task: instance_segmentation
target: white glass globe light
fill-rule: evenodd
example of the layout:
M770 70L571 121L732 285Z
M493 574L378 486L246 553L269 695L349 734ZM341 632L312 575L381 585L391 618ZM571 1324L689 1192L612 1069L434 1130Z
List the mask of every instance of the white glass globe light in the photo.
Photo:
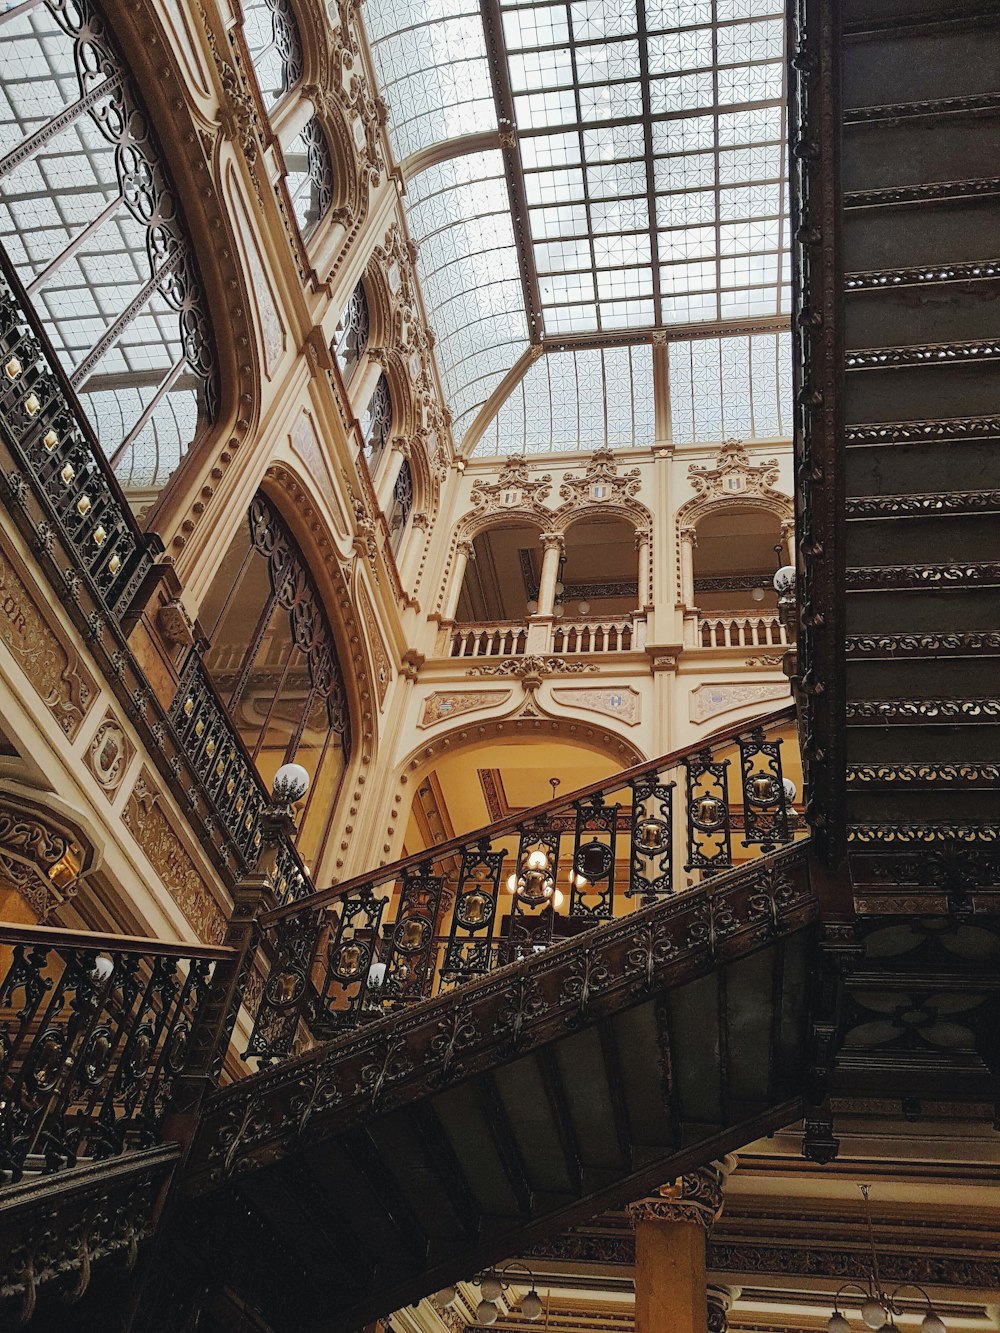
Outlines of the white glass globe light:
M446 1308L452 1304L456 1297L456 1288L452 1285L448 1285L440 1290L431 1297L432 1302L437 1308L442 1309Z
M556 909L560 908L564 902L564 895L560 889L556 888L553 895L553 904ZM926 1333L932 1333L929 1329Z
M98 955L94 960L89 974L95 984L100 985L104 983L111 977L115 966L113 960L104 955Z
M773 585L776 592L780 595L785 595L794 592L797 578L795 566L787 565L778 569L773 578Z
M795 783L789 778L785 777L782 784L786 803L790 804L796 799L797 791Z
M502 1286L500 1280L495 1273L492 1272L485 1275L480 1285L482 1296L486 1302L494 1302L500 1297L502 1290Z
M826 1326L828 1333L850 1333L850 1326L848 1321L844 1315L839 1310L835 1310L828 1321Z
M861 1309L861 1315L864 1322L870 1329L877 1330L882 1329L886 1316L886 1311L880 1302L873 1296L868 1296L862 1304Z
M538 601L533 599L527 602L526 609L529 615L537 614L538 609Z
M512 873L508 878L506 882L507 891L512 894L516 894L518 890L518 881L516 873Z
M526 864L529 870L543 870L548 868L549 862L548 855L539 848L529 853Z
M765 596L765 592L763 588L759 587L755 587L752 589L751 596L753 601L758 603L763 601Z
M560 596L564 593L565 589L564 585L562 581L557 581L554 586L554 591L556 596Z
M578 611L581 616L587 616L591 610L591 606L589 602L583 599L578 606Z
M280 767L275 775L272 788L272 800L278 804L291 804L301 799L308 791L310 780L309 772L301 764L289 763Z
M543 1310L542 1300L533 1288L526 1295L521 1304L521 1313L527 1319L532 1322L540 1318Z
M922 1333L946 1333L946 1326L944 1322L933 1308L929 1307L921 1325Z
M498 1317L498 1307L492 1300L484 1299L478 1303L476 1310L476 1319L478 1324L487 1326L495 1323Z

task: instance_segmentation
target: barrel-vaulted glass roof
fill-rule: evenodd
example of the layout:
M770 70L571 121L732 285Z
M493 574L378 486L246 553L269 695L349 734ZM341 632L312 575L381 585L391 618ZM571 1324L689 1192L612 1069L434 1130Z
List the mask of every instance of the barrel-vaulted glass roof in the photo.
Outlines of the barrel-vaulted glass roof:
M666 340L679 346L668 358L614 354L601 358L601 366L629 364L630 374L696 376L701 365L724 365L743 382L723 381L741 403L753 403L747 434L787 429L780 400L787 376L758 369L780 357L789 306L784 31L782 0L367 0L364 12L382 92L390 109L389 136L408 183L408 207L430 319L441 336L442 375L454 416L456 440L499 441L519 414L514 386L525 376L520 402L564 373L580 383L578 353L589 348ZM706 431L724 412L700 411L680 384L671 414L674 430ZM549 354L540 363L525 354L530 341ZM652 402L652 390L637 389L630 402ZM494 424L491 420L507 395L513 400ZM545 447L556 447L556 424Z

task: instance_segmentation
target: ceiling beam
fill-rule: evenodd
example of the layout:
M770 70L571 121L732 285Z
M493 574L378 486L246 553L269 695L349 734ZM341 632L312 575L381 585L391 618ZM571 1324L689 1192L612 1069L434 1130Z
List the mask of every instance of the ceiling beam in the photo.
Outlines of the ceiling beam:
M529 346L508 372L481 406L470 427L463 438L461 452L464 456L470 456L481 438L486 428L497 414L511 393L540 355L542 348L537 343Z
M399 168L404 181L408 181L418 174L434 166L457 157L496 149L500 147L500 131L492 130L444 139L414 152L404 159Z
M543 328L542 311L538 279L532 246L523 168L518 138L515 128L515 114L499 0L480 0L489 67L498 117L500 146L502 150L510 200L515 243L518 253L529 339L530 343L540 343Z
M791 318L786 314L660 326L650 328L568 334L543 338L542 345L546 352L571 350L582 348L629 345L743 335L755 333L789 331Z

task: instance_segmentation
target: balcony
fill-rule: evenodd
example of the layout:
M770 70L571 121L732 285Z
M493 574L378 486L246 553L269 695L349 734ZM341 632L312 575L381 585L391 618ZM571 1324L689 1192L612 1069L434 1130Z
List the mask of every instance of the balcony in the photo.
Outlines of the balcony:
M783 647L788 645L787 633L776 613L753 613L740 609L698 613L690 619L688 630L694 633L694 646L705 648L728 648Z
M502 621L489 624L456 624L442 630L443 642L439 643L439 656L454 658L501 658L524 655L528 653L575 655L628 652L642 649L645 643L646 619L643 615L633 614L620 617L581 617L570 620L535 621Z

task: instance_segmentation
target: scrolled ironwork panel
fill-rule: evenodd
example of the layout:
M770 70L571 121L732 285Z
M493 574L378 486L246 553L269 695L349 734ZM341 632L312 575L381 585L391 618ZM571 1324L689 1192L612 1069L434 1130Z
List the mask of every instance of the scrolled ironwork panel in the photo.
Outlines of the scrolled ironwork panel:
M664 782L659 774L654 773L632 781L631 840L630 876L626 897L640 896L645 903L661 895L673 892L673 794L676 784L672 781Z
M765 852L791 840L786 793L784 788L781 760L781 737L768 740L762 728L758 728L738 738L740 758L744 815L743 846L758 843Z
M497 924L497 907L505 852L491 850L488 842L463 848L450 928L441 971L452 983L464 978L486 974L492 967L493 939Z
M325 913L313 911L288 918L279 924L274 935L275 956L265 983L245 1056L258 1059L264 1064L286 1057L291 1053L297 1028L310 1003L320 1004L310 992L311 971L319 944Z
M570 916L600 920L611 919L614 915L614 892L617 832L620 804L607 804L599 792L586 800L574 803L575 821L573 854L570 872Z
M515 868L515 886L509 919L509 933L501 953L502 961L514 961L528 956L549 945L553 939L555 887L558 875L561 831L556 821L525 824L520 830Z
M732 866L731 839L731 820L729 804L728 777L729 759L714 760L711 749L705 749L684 759L687 781L687 834L688 854L685 870L701 869L708 877Z
M334 1030L357 1023L367 1014L372 1018L381 1012L380 989L370 984L373 964L378 960L381 926L387 903L387 898L376 896L367 884L362 890L340 900L338 918L326 943L320 942L320 954L325 958L325 966L314 1004L314 1018L318 1031Z
M417 873L404 874L395 922L387 933L388 951L385 958L386 969L382 989L383 998L400 1001L418 1000L429 992L433 976L434 945L437 921L441 904L443 876L432 874L429 863Z

